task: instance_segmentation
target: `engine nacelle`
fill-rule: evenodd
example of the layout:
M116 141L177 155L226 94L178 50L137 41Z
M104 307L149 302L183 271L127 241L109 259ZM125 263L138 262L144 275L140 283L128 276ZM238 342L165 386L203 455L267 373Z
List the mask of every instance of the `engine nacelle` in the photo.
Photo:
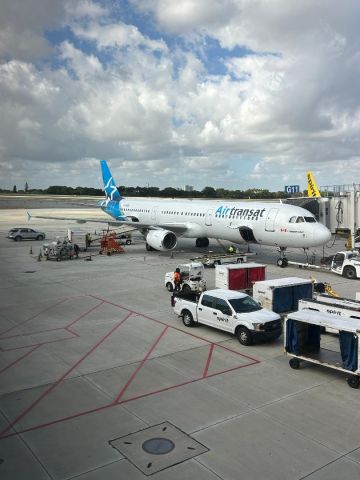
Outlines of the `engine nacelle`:
M164 251L171 250L176 247L177 241L177 237L173 232L164 230L150 230L146 237L146 241L148 245L154 249L160 251Z

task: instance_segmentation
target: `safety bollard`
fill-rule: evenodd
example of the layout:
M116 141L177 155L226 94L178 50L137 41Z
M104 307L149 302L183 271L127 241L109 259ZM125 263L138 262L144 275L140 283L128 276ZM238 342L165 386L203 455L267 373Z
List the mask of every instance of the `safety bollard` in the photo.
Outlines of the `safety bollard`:
M31 245L29 254L32 255L33 254L33 250Z

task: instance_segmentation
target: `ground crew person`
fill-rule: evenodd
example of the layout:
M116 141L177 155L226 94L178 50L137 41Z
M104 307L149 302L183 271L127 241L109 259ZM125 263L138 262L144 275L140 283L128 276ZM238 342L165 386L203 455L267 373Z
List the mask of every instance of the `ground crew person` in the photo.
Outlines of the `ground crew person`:
M91 234L89 233L87 233L85 237L86 246L86 250L89 246L90 247L92 241L91 236Z
M176 268L176 269L173 276L174 283L175 287L174 290L176 291L180 291L181 284L182 282L181 273L179 268Z
M235 249L233 245L230 245L228 249L228 253L231 254L235 253Z

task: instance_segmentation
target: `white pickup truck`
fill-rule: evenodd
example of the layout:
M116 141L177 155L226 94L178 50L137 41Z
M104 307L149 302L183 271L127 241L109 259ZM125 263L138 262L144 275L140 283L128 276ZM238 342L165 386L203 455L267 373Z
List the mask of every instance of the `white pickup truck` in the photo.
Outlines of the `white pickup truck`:
M174 308L174 313L181 317L185 326L190 327L198 323L204 324L234 334L242 345L250 345L256 340L276 339L281 335L282 329L280 316L272 311L262 308L253 298L246 294L236 291L221 289L215 289L202 293L199 298L196 294L190 294L186 296L182 294L175 295L173 298Z

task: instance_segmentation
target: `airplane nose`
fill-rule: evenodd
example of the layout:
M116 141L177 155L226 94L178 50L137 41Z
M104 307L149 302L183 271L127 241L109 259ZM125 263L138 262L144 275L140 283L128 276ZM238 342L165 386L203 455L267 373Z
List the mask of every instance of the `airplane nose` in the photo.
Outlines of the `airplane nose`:
M322 245L328 242L331 238L331 233L328 228L323 225L319 224L321 225L318 225L318 228L315 235L315 240L319 243L317 244Z

